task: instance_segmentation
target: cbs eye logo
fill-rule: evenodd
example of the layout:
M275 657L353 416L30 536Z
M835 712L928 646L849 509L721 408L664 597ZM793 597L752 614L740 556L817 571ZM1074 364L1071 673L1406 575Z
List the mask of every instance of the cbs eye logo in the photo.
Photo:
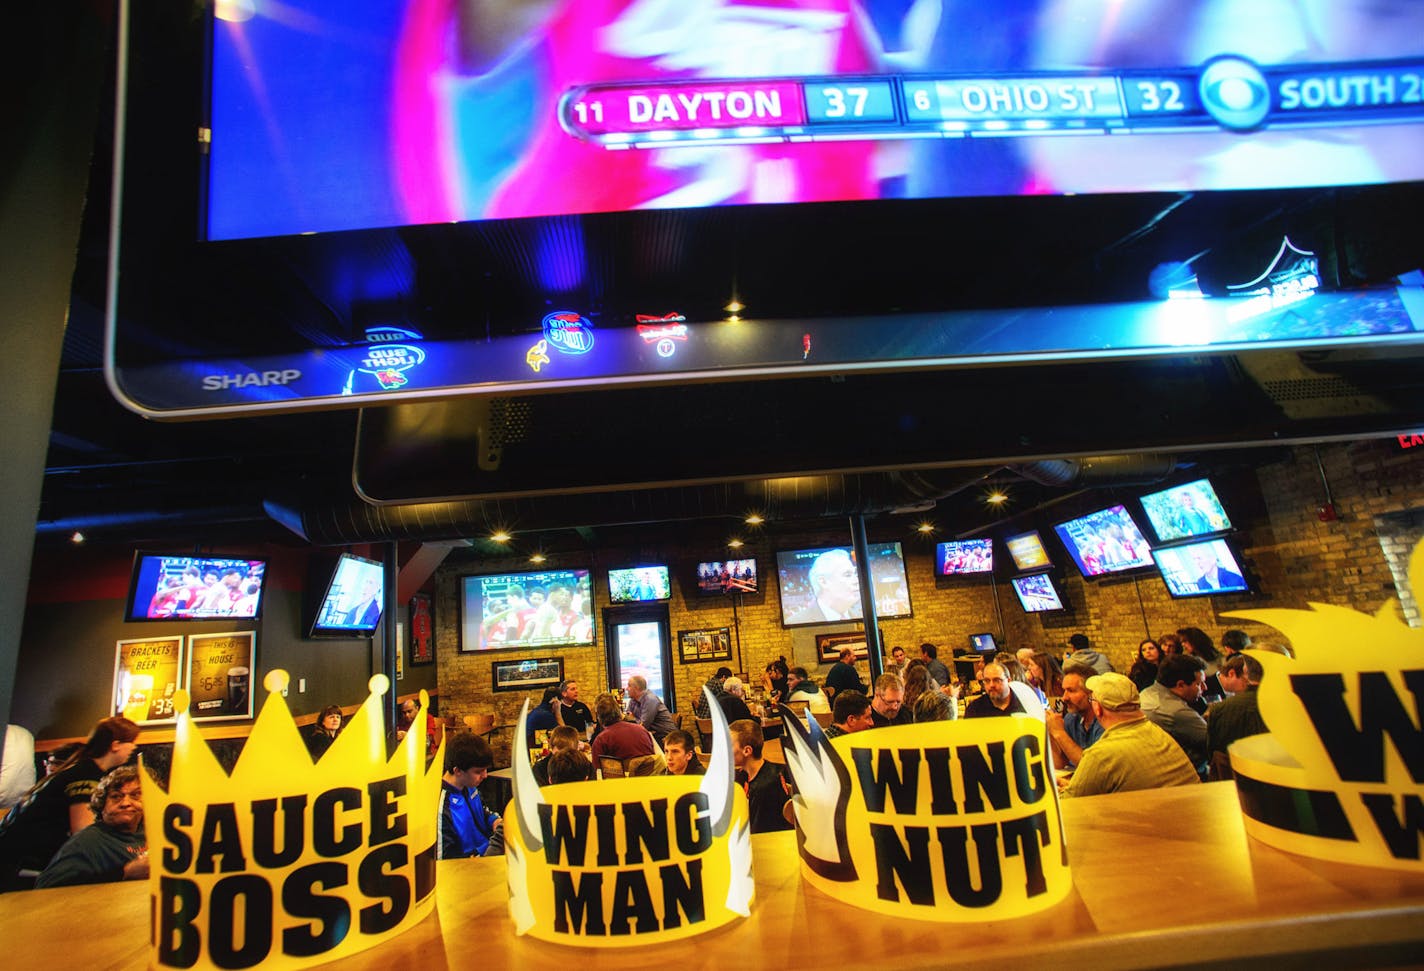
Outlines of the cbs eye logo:
M1248 131L1259 127L1265 120L1271 108L1271 93L1267 81L1256 65L1242 58L1229 56L1213 60L1206 65L1199 79L1198 86L1199 97L1208 114L1220 125L1233 131Z

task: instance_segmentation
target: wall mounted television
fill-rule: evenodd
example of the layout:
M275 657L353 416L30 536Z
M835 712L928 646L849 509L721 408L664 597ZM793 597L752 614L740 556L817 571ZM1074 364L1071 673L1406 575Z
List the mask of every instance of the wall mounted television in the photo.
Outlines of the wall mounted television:
M858 576L853 553L848 546L776 552L783 625L787 627L804 626L862 617ZM868 570L873 582L876 611L880 619L912 616L912 608L901 543L868 543Z
M1152 565L1151 550L1137 525L1123 505L1117 505L1056 525L1055 531L1084 577L1094 577Z
M493 650L501 648L592 645L596 641L591 576L589 569L578 568L461 577L461 651Z
M936 572L938 576L953 576L991 573L993 569L993 547L991 539L971 539L936 544L935 558Z
M1210 481L1205 478L1142 496L1141 502L1149 523L1161 543L1209 535L1230 530L1232 524Z
M736 560L699 562L696 568L696 581L699 592L706 595L717 595L739 593L757 593L759 589L757 562L753 557Z
M671 597L671 586L668 568L664 565L609 569L608 574L609 594L611 603L628 603L666 600Z
M310 636L369 636L379 624L384 606L384 566L380 562L343 552L338 558L319 600L309 632Z
M1214 539L1154 550L1153 555L1169 594L1177 599L1221 594L1249 592L1251 588L1229 544L1224 539Z
M1065 609L1061 597L1049 575L1044 573L1011 578L1011 583L1024 610L1031 613L1055 611Z
M137 552L134 559L124 619L130 622L223 619L230 618L256 619L261 617L267 561L259 559L212 556L164 554Z
M1009 536L1005 540L1005 545L1017 569L1021 571L1025 571L1051 567L1052 563L1043 544L1039 533L1035 530Z

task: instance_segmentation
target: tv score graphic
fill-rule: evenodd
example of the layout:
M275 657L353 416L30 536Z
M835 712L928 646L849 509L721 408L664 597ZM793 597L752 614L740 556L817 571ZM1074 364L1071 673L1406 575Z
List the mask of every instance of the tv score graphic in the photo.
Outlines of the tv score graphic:
M1069 72L917 77L886 76L685 81L665 83L588 85L568 91L558 104L561 123L571 135L613 149L661 147L711 142L744 143L1009 135L1218 131L1249 132L1260 128L1410 122L1424 118L1424 60L1261 66L1248 59L1227 54L1197 67L1113 73Z

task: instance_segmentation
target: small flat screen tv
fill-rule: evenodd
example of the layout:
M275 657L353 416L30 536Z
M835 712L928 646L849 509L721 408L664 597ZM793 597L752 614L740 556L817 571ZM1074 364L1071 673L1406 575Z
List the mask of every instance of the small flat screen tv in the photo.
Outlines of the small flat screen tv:
M972 539L937 544L935 556L936 574L942 576L950 576L992 573L993 568L992 539Z
M125 620L132 622L221 619L235 618L254 619L261 617L266 565L264 560L243 558L139 553L135 554Z
M1232 525L1210 482L1204 478L1165 490L1143 496L1141 502L1150 524L1161 543L1203 536L1230 530Z
M1084 577L1094 577L1152 565L1151 549L1135 523L1123 505L1117 505L1056 525L1055 531Z
M1234 554L1225 540L1215 539L1181 545L1152 551L1158 567L1170 595L1179 598L1205 596L1218 594L1248 592L1250 587Z
M608 577L610 599L611 603L625 603L667 600L672 595L669 573L667 566L658 565L608 570Z
M862 616L857 567L850 547L833 547L777 552L777 564L783 626L792 627L856 619ZM872 579L877 614L880 619L911 616L911 603L901 544L896 542L868 545L868 571Z
M975 653L993 656L999 651L995 637L991 632L969 634L969 638L972 649Z
M379 625L384 603L384 566L379 562L343 552L338 560L320 600L310 632L312 636L369 635Z
M1007 537L1005 544L1017 569L1023 571L1049 567L1052 565L1046 550L1037 531L1031 531Z
M509 648L592 645L596 640L591 575L587 568L461 577L461 651L492 650Z
M737 560L701 562L697 566L697 584L700 594L715 595L738 593L758 593L758 580L757 563L755 559L749 558Z
M1048 574L1036 574L1027 576L1011 578L1011 583L1025 612L1043 612L1060 610L1064 608L1061 598Z

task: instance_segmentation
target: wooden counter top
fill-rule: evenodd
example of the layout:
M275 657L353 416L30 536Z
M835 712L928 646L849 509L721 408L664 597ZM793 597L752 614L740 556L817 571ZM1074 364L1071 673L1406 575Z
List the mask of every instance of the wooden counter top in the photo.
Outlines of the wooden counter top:
M756 894L751 918L685 942L605 952L515 937L508 916L503 858L440 863L436 915L382 947L342 960L343 971L387 971L391 968L537 967L551 962L589 968L616 961L663 968L814 968L818 971L860 971L876 965L900 969L1074 967L1100 969L1219 963L1310 956L1323 967L1424 962L1424 875L1317 862L1278 851L1247 839L1232 782L1064 801L1064 815L1075 886L1070 898L1046 912L1020 920L954 925L888 919L844 905L801 883L793 833L753 836ZM37 891L0 897L0 930L10 967L46 967L61 953L65 964L81 968L144 969L147 965L147 884L119 884ZM73 934L81 924L104 932Z

